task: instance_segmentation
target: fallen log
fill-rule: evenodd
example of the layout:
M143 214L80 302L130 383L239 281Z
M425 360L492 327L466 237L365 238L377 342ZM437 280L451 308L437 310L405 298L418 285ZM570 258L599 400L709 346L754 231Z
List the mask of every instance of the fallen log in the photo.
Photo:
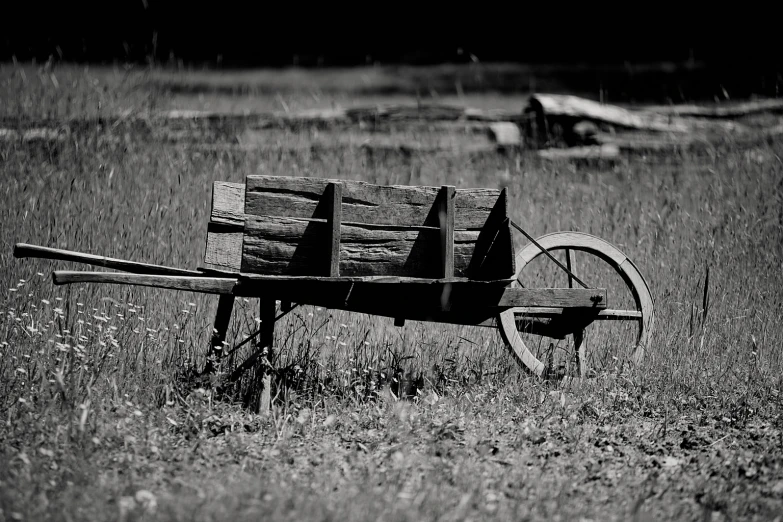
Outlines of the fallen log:
M548 149L540 150L536 153L540 158L548 160L590 160L615 159L620 156L620 150L618 146L613 144L605 144L603 145L576 147L572 147L564 149Z
M584 120L609 124L616 127L639 130L644 130L662 132L689 132L690 126L684 121L675 117L668 117L652 112L635 112L618 106L602 104L598 102L570 95L542 94L537 94L530 97L526 111L535 113L538 126L548 128L548 122L557 119L570 120L571 125Z
M783 112L783 99L764 99L719 106L699 106L691 104L684 105L651 106L643 108L643 112L665 115L671 115L688 117L709 118L721 119L726 118L735 118L762 113L766 113Z
M489 124L489 133L490 139L500 147L514 147L522 145L522 140L519 128L517 125L511 122L497 122Z

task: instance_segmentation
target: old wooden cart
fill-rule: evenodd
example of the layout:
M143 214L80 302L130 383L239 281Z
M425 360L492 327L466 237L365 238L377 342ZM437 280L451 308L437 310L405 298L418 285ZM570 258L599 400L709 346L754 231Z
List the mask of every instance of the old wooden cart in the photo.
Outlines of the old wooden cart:
M528 335L557 339L572 338L576 372L587 373L585 328L595 321L624 321L632 324L635 358L642 356L653 326L653 300L647 284L636 266L618 248L595 236L577 232L556 232L534 239L508 218L506 189L458 189L454 187L392 186L317 178L250 175L245 184L217 182L213 185L212 210L207 230L205 266L193 271L121 260L17 243L14 256L62 259L122 270L118 272L55 271L54 284L89 282L139 285L220 294L212 346L214 352L223 344L236 296L260 297L262 329L257 334L260 346L271 349L278 302L284 313L300 303L395 318L396 326L410 320L497 327L504 341L525 368L539 376L551 376L550 368L524 342ZM628 306L610 309L607 288L588 287L573 262L573 252L582 252L596 259L618 277L631 297ZM537 257L562 271L568 286L560 288L524 285L524 273ZM515 229L526 236L528 245L515 249Z

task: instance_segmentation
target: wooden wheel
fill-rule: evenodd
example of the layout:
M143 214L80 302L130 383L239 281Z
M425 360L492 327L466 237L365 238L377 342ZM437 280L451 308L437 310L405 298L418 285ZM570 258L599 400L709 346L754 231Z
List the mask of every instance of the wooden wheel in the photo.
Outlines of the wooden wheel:
M561 371L554 371L553 343L549 344L548 351L531 350L527 344L541 343L542 338L556 339L571 344L566 350L568 362L574 363L581 378L588 375L588 346L608 354L603 361L618 361L609 350L629 349L636 364L640 361L649 342L654 320L653 301L648 285L633 262L618 249L604 240L589 234L574 232L556 232L538 238L536 242L556 258L564 253L566 268L590 286L607 288L609 307L601 311L555 308L511 308L501 313L498 321L501 334L505 342L524 366L538 376L549 377L555 374L565 378L569 364L559 366ZM575 282L532 242L516 254L516 281L512 284L527 287L553 287L552 281L557 278L572 287ZM613 344L608 335L589 336L595 326L585 329L595 321L612 321L607 326L621 326L620 321L631 330ZM549 274L541 276L544 271L530 269L534 263L548 264ZM526 272L536 272L537 280L526 277ZM579 260L574 257L575 251L579 253Z

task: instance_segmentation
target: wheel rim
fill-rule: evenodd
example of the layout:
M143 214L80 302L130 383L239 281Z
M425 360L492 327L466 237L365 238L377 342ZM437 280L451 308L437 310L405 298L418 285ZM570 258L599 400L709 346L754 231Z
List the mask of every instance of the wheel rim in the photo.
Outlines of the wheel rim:
M536 239L537 243L547 251L566 250L588 253L602 260L620 276L633 297L636 310L613 310L603 311L596 319L631 320L638 324L638 331L633 354L633 361L636 365L641 361L648 346L654 323L654 309L652 296L649 287L638 269L628 257L613 245L602 239L592 235L578 232L555 232ZM498 322L503 339L520 364L538 376L543 376L547 367L527 346L521 336L516 323L517 315L536 315L537 311L531 309L511 308L499 314ZM519 279L525 267L538 257L546 255L536 245L531 243L519 251L516 256L516 285L520 284ZM578 330L574 333L576 349L583 346L583 330ZM580 364L582 378L586 373L586 363L584 355L580 352Z

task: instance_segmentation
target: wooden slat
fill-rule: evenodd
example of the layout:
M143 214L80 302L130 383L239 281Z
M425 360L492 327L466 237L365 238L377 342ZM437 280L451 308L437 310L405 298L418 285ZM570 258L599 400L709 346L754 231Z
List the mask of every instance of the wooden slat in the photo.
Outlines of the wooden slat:
M350 276L381 275L416 277L441 277L441 269L438 251L439 241L439 230L414 230L403 227L378 228L343 224L341 230L339 274ZM293 275L320 275L324 272L318 265L323 262L323 243L328 223L283 217L248 216L246 221L241 266L242 272L264 274ZM477 231L459 231L454 233L454 269L456 275L461 275L467 267L473 252L474 243L478 235Z
M441 277L447 278L454 276L454 251L455 187L451 186L443 186L440 191L438 204L439 208L439 224L441 244Z
M209 223L208 227L205 251L205 262L209 267L238 273L241 267L242 257L243 230L233 225L227 225L216 223Z
M40 258L76 262L139 274L184 275L193 275L198 276L200 272L146 263L136 262L60 249L39 246L22 243L17 243L14 247L13 255L17 258Z
M255 282L263 284L270 283L302 282L329 283L361 283L392 284L402 283L406 285L436 285L449 283L459 285L466 285L471 287L510 286L516 279L512 277L498 280L476 281L463 277L441 278L430 278L391 276L341 276L337 277L315 276L269 275L265 274L247 273L242 272L238 275L246 282ZM551 310L560 310L553 307ZM235 275L231 273L229 277Z
M595 314L594 320L606 320L610 321L617 320L640 320L643 316L642 312L634 310L612 309L601 309L594 312L592 310L588 313ZM537 307L533 308L523 307L514 309L515 315L522 319L527 316L544 317L558 317L569 312L563 308L547 307Z
M606 289L595 289L547 288L506 288L498 304L502 307L574 307L599 309L606 308L607 296Z
M244 223L245 191L245 184L216 181L213 185L211 216L211 221L216 223L231 224L242 227Z
M342 221L342 183L330 183L327 187L325 195L330 206L330 215L328 221L328 255L329 261L328 274L332 277L338 277L340 274L339 264L340 260L341 225Z
M588 317L606 306L606 289L533 289L509 287L510 281L504 280L495 282L439 280L435 282L425 279L410 280L402 278L385 283L383 278L378 279L343 277L339 278L243 275L235 291L236 295L249 296L269 296L278 299L289 299L298 303L338 309L349 309L371 313L370 309L387 308L393 311L390 316L406 318L436 311L444 311L440 298L444 288L449 287L451 296L449 311L460 314L498 312L509 307L547 307L551 309L565 309L570 313ZM593 301L596 295L600 296L600 302Z
M238 272L241 267L242 241L244 222L244 196L245 188L244 184L218 181L213 183L212 204L210 221L208 225L204 259L205 265L209 268L234 272Z
M55 285L78 283L88 283L125 284L143 286L217 294L231 294L238 280L231 278L197 277L191 276L155 275L101 272L71 271L54 271L53 276L53 281Z
M438 226L437 211L433 209L440 187L370 185L364 182L300 177L276 176L251 176L246 177L245 213L250 215L307 218L327 218L325 207L319 208L319 201L328 183L338 182L343 184L343 213L342 218L344 223L369 223L381 225L397 225L408 226L425 225ZM478 229L482 227L500 192L496 189L457 189L455 201L455 230Z

